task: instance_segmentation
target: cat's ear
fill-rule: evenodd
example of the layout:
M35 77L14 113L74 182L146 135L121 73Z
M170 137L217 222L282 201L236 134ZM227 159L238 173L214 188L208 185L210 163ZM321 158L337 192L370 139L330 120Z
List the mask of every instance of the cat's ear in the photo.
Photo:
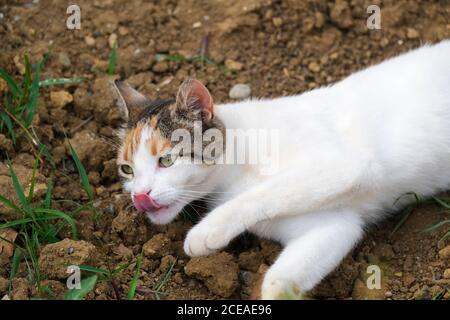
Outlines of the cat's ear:
M120 98L119 108L123 115L127 121L135 119L145 107L147 105L150 100L127 84L127 83L117 80L114 81L114 86L116 89Z
M181 85L178 91L176 101L176 106L178 110L184 113L189 113L200 114L203 122L207 123L212 119L214 115L213 110L213 100L207 88L199 81L195 79L186 79Z

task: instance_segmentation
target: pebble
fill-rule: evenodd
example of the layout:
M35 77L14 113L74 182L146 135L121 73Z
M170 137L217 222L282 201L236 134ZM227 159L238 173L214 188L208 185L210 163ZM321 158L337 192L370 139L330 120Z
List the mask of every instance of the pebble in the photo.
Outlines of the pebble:
M69 92L65 91L54 91L50 93L50 99L53 106L57 108L62 108L73 101L73 97Z
M229 92L229 97L233 99L245 99L251 96L251 89L248 85L244 84L237 84L233 86Z
M273 23L275 27L281 27L283 23L282 19L279 17L274 17L272 20Z
M308 69L311 71L315 73L319 72L320 70L320 65L316 62L311 62L310 64L309 62Z
M419 35L418 31L412 28L408 28L406 34L408 39L415 39L419 38Z
M238 71L242 70L243 66L243 63L238 62L230 59L227 59L224 64L225 64L225 67Z
M440 258L445 260L446 259L450 259L450 245L447 245L447 246L439 251L439 254Z
M65 52L60 52L58 57L59 61L60 64L65 67L70 67L71 63L70 59L67 53Z
M109 36L108 41L109 46L111 49L115 46L117 46L117 34L115 33L113 33Z
M450 279L450 268L449 268L445 270L443 275L445 279Z
M94 46L96 42L95 38L91 36L86 36L84 39L86 44L89 46Z

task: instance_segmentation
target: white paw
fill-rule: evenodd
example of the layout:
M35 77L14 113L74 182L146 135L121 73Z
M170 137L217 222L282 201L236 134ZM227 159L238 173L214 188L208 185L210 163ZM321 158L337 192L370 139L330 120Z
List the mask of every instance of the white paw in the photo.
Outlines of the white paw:
M208 255L218 250L224 248L228 244L231 239L228 238L222 227L218 227L212 226L204 222L200 222L200 223L190 230L188 233L184 243L184 250L186 254L192 257L197 256L201 256Z
M293 281L286 279L270 277L266 276L263 282L261 292L261 300L301 300L306 298L305 294L300 289L298 285Z

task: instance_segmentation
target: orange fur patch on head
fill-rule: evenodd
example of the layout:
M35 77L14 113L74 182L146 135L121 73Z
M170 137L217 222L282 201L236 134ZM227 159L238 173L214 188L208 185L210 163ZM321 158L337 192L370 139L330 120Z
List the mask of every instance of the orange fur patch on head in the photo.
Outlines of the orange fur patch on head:
M139 123L136 127L130 130L127 134L124 140L124 151L123 156L124 160L128 161L132 161L132 156L137 149L138 146L140 142L142 130L144 126L144 124L143 123Z
M171 142L166 138L162 136L159 130L160 129L158 129L153 132L151 139L148 141L148 145L149 149L151 155L155 156L158 154L163 154L163 152L167 149L171 147Z

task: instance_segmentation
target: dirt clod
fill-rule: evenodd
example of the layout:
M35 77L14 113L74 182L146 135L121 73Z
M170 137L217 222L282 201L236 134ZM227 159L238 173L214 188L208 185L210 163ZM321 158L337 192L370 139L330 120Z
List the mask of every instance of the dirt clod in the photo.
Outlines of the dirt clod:
M196 257L191 259L187 264L184 269L187 275L196 279L203 281L210 291L225 298L229 297L234 293L238 286L238 276L239 268L232 255L225 252L220 253L205 257Z
M159 258L168 255L172 251L170 239L165 235L165 234L161 233L154 236L148 241L143 245L143 251L144 255L148 258Z
M46 275L50 279L64 279L68 277L67 269L66 265L93 265L97 264L98 258L98 254L94 245L85 241L77 241L69 239L65 239L56 243L46 245L41 251L39 259L39 266L40 264L42 274Z

